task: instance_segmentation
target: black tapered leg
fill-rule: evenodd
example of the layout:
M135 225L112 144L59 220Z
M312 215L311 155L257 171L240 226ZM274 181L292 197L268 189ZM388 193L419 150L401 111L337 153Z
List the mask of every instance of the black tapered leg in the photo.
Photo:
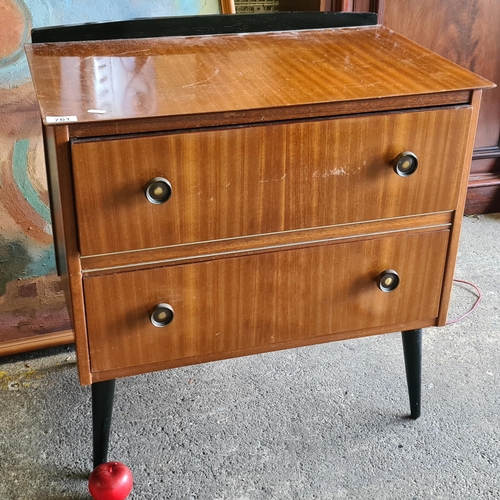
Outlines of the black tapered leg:
M93 460L94 468L103 463L107 462L108 448L110 430L115 388L115 380L92 383L92 411L93 445Z
M411 413L411 418L416 419L421 415L421 389L422 357L422 329L402 331L402 336L406 373Z

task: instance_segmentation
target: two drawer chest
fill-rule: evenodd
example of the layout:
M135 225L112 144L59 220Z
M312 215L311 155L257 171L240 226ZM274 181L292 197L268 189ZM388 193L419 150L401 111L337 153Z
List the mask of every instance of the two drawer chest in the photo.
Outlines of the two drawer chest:
M42 114L56 247L75 333L80 383L94 386L94 464L105 461L115 378L251 354L402 330L412 415L415 419L420 413L420 367L422 327L445 325L481 93L490 83L379 25L373 15L275 15L262 32L255 28L264 16L227 16L222 35L209 26L220 24L220 18L205 17L206 30L163 36L131 32L123 39L111 39L113 23L103 29L106 36L86 35L79 42L62 29L41 30L26 49Z

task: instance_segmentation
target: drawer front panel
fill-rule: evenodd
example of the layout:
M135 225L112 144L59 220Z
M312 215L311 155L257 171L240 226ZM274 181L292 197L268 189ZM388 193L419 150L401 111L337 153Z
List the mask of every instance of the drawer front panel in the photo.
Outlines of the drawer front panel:
M156 363L206 356L224 357L245 354L245 349L269 347L280 343L298 340L307 345L307 338L338 334L368 328L394 325L436 318L438 312L449 233L446 229L422 233L384 237L325 245L148 270L127 272L83 279L92 372L129 368ZM168 326L158 327L153 325L149 315L160 302L173 307L174 319ZM400 277L399 287L390 292L382 292L377 285L377 277L386 269L396 270Z
M143 137L74 143L72 147L78 222L82 255L91 255L236 237L449 210L456 207L471 111L467 106L462 108L409 113L363 116L331 120L216 130ZM143 190L150 180L159 177L168 179L173 192L166 203L157 204L149 202ZM419 159L418 170L410 177L396 175L392 165L394 158L404 151L412 151Z

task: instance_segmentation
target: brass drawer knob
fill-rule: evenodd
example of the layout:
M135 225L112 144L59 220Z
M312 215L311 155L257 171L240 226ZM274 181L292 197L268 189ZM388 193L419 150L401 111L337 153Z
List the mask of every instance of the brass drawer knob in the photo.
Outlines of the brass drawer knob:
M158 303L155 307L150 316L150 320L153 325L157 327L165 327L173 321L174 317L174 310L169 304L165 303Z
M415 173L418 167L418 159L416 155L409 151L407 151L400 154L394 159L393 164L393 168L396 174L402 177L407 177Z
M148 182L145 188L145 194L148 201L154 204L160 204L164 203L171 197L172 191L172 187L170 183L167 179L160 177L155 177Z
M384 271L378 276L377 280L377 284L379 289L384 292L390 292L394 290L399 286L400 282L400 278L397 272L393 270L389 269Z

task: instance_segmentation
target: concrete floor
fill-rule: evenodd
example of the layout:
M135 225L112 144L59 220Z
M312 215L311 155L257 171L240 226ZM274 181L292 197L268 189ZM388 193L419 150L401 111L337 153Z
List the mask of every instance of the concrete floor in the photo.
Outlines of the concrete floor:
M461 499L500 499L500 214L465 219L456 277L476 283L484 295L478 310L464 320L448 327L425 330L422 417L416 421L407 419L408 405L400 334L393 334L225 361L118 380L109 459L125 462L134 472L135 486L129 500L180 499L260 500L273 499L388 499L392 500ZM63 348L0 359L0 500L39 500L88 499L86 478L91 468L91 437L90 390L78 385L73 348ZM473 305L475 296L466 286L456 285L453 292L450 320L459 316Z

